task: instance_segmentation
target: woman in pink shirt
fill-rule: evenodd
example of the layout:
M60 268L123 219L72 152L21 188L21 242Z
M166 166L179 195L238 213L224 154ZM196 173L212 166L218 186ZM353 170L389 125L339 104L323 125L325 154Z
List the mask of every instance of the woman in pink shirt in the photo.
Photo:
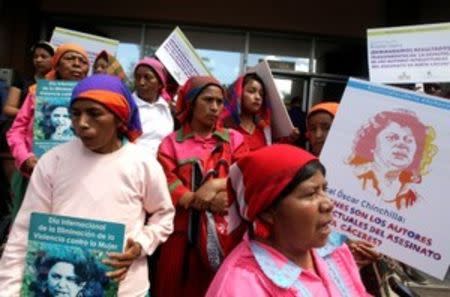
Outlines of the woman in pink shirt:
M36 100L36 83L29 87L29 92L12 125L6 136L11 153L14 159L17 170L12 175L11 181L13 197L11 218L14 218L21 204L28 183L28 179L32 172L38 161L33 152L33 134L34 116ZM44 78L51 80L80 80L86 77L89 69L88 56L85 50L81 47L75 44L64 44L59 46L52 60L52 70Z
M189 297L204 296L218 266L226 254L240 241L242 234L238 226L229 224L232 217L238 216L236 206L226 193L226 179L229 167L239 155L247 152L240 134L233 130L221 127L218 118L225 100L224 91L219 82L211 76L193 76L179 90L177 104L177 117L182 126L163 140L159 148L158 159L162 165L167 178L173 204L177 209L174 224L174 232L161 247L161 251L157 264L157 274L153 293L157 296L172 297L184 296Z
M173 230L174 211L163 170L156 160L133 143L142 132L137 107L131 95L119 78L107 75L95 75L81 81L74 89L70 106L72 123L78 138L54 148L42 156L33 172L22 206L15 221L0 263L0 297L19 296L26 258L28 232L31 212L38 212L123 223L125 227L126 246L124 253L110 254L107 263L116 269L106 275L120 282L118 296L146 296L149 288L147 262L146 255L151 255L159 244L165 241Z
M258 297L263 296L328 296L332 297L347 296L369 296L361 282L356 264L347 246L330 238L333 204L326 194L325 169L316 157L305 151L289 145L278 144L252 152L239 160L230 169L228 185L229 193L238 200L241 217L250 224L248 234L226 259L216 275L206 295L211 297L246 296Z

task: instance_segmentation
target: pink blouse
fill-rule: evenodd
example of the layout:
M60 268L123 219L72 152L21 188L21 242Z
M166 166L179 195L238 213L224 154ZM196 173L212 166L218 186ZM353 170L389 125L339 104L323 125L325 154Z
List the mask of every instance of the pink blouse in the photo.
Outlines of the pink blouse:
M371 296L366 291L360 278L357 266L347 246L334 244L331 239L327 245L319 249L314 249L312 253L318 274L313 271L303 269L296 265L275 249L262 243L245 238L226 259L219 270L210 286L206 296L211 297L249 296L256 297L268 296L315 297L328 296L332 297L347 296Z
M11 230L7 244L0 262L0 297L15 297L19 295L25 265L28 234L31 212L38 212L109 221L125 224L125 238L131 238L141 244L143 253L130 267L124 280L120 283L118 296L146 296L149 287L147 261L145 255L151 255L160 243L165 241L173 230L174 209L170 197L165 176L160 164L149 154L133 143L127 143L118 150L108 154L99 154L89 151L78 138L67 143L57 146L42 156L33 173L22 205Z
M15 160L16 167L20 169L22 165L26 160L34 155L32 150L33 140L33 135L34 113L36 97L35 98L36 85L34 85L29 88L29 92L12 125L6 136L7 137L7 141L10 147L11 153Z

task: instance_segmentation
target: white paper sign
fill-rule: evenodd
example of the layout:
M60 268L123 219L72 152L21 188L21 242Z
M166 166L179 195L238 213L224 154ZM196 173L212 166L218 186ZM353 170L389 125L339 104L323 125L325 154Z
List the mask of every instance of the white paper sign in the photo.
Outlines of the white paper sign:
M443 279L450 262L450 222L449 217L450 201L448 194L450 171L450 101L401 89L379 85L355 79L350 79L345 90L341 103L321 155L321 160L327 168L328 193L335 202L334 216L336 220L336 230L354 238L367 241L377 246L377 250L434 276Z
M158 49L155 54L164 65L170 74L172 75L179 85L183 85L187 80L189 78L193 76L206 75L212 75L209 71L198 54L196 53L195 49L180 29L177 26L174 30L162 44Z
M412 83L435 82L450 82L450 23L439 24L372 29L367 29L367 38L368 56L370 80L374 82L391 83Z
M285 105L278 91L268 63L265 60L253 67L248 69L247 73L256 73L261 79L265 85L266 97L269 101L269 103L271 110L271 116L272 132L274 139L285 137L289 136L294 128Z
M115 56L118 48L119 42L118 40L111 39L89 34L71 30L59 27L56 27L53 33L50 41L53 45L58 46L65 43L73 43L77 44L81 46L87 51L89 58L91 69L96 57L101 51L105 50L109 53Z

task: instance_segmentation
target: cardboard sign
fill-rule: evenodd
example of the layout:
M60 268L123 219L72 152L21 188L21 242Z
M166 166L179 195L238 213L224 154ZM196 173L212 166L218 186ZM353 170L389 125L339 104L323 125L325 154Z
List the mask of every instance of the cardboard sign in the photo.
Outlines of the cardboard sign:
M374 244L379 251L436 277L443 279L450 263L450 221L447 216L450 205L450 199L445 195L450 175L450 127L447 122L450 117L450 101L406 90L389 87L350 78L346 88L338 111L320 157L327 169L328 191L330 197L335 201L334 216L336 220L336 230L356 239L364 240Z
M99 296L117 296L118 288L118 282L104 281L104 274L114 268L101 262L108 257L107 252L123 252L125 225L124 224L41 213L31 213L27 252L25 262L25 269L22 283L21 296L35 296L36 288L41 288L45 292L58 291L57 296L82 296L87 292ZM54 274L52 281L42 278L43 273Z
M446 82L450 81L450 73L448 70L450 66L450 23L439 24L372 29L367 29L367 42L368 56L370 80L374 82L389 83L412 83L435 82Z
M46 80L38 80L36 91L36 103L34 113L33 140L33 150L35 155L39 157L56 145L67 142L75 138L69 111L70 100L73 89L76 85L78 81L66 81L56 80L52 81Z
M164 65L170 74L172 75L179 85L183 85L190 77L202 75L212 75L209 71L198 54L196 53L195 49L183 33L180 28L176 27L174 30L162 44L158 49L155 54Z

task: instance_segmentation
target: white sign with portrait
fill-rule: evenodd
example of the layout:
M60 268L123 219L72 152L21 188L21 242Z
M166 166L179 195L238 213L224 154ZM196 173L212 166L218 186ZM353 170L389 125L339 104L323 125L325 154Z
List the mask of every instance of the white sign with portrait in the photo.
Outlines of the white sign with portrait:
M336 220L336 230L356 239L364 240L374 244L377 250L434 276L443 279L450 262L450 222L449 218L450 200L447 196L450 172L450 101L431 96L350 78L346 88L338 111L320 157L327 169L327 177L329 184L328 193L335 202L334 216Z
M374 82L389 83L412 83L435 82L446 82L450 81L450 71L448 71L450 64L450 23L437 24L371 29L367 29L367 43L369 70L370 81Z

